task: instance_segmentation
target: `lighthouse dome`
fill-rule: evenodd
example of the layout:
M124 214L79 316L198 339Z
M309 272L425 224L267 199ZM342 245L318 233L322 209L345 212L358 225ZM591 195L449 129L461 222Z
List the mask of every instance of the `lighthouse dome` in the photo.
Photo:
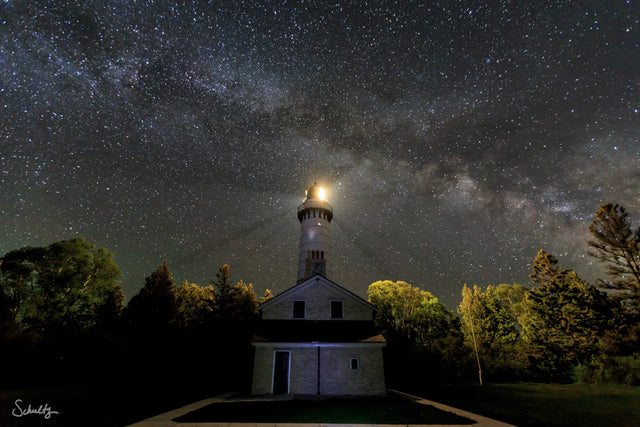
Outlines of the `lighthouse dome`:
M326 194L324 189L315 182L314 183L314 184L306 190L306 196L305 201L307 200L314 199L326 201Z

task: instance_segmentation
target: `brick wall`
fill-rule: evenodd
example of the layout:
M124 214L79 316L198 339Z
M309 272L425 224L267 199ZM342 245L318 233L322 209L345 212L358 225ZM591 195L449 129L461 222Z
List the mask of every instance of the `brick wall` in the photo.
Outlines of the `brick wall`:
M335 348L321 348L320 364L321 376L321 394L336 394L357 395L361 394L380 395L385 393L384 371L381 347L339 347ZM359 369L352 369L350 362L352 358L357 358L359 362Z
M343 320L373 320L373 310L365 305L358 303L356 297L348 296L321 284L321 282L313 285L304 287L295 292L278 302L262 310L262 319L292 319L292 309L294 300L304 300L306 309L305 320L331 320L330 311L330 300L339 300L343 301Z
M252 382L252 394L262 395L263 394L270 394L272 389L273 354L273 349L268 347L255 347L253 379Z
M361 394L380 395L385 393L384 371L381 346L370 346L338 347L320 347L320 388L321 394L332 395L357 395ZM273 369L274 351L279 350L287 350L291 351L290 366L290 386L289 393L294 394L316 394L318 385L317 381L318 363L317 365L318 347L256 346L252 394L271 394ZM350 362L352 358L356 358L360 361L358 369L352 369Z

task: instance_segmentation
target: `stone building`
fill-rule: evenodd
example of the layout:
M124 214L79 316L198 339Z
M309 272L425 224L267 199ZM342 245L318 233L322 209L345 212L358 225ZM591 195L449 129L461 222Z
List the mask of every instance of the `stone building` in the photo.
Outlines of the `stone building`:
M330 224L333 217L333 208L325 199L324 190L315 183L307 190L305 199L298 209L298 218L301 224L297 284L259 306L262 317L257 333L252 341L255 351L253 373L252 394L272 394L379 395L385 393L385 388L382 349L386 341L374 328L373 319L376 309L370 303L330 280L332 247L330 236Z

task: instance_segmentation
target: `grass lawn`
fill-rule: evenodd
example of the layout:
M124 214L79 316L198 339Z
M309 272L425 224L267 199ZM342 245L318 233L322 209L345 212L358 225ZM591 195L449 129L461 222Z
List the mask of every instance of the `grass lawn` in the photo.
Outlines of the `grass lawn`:
M483 386L475 385L446 385L419 392L412 392L429 399L520 426L533 425L565 426L569 425L592 426L614 425L619 426L640 426L640 387L608 385L574 385L538 384L522 384L492 384Z
M318 400L299 399L280 401L235 401L215 403L173 420L180 422L203 422L294 423L384 424L472 424L474 421L398 396L389 396L374 398L333 398Z

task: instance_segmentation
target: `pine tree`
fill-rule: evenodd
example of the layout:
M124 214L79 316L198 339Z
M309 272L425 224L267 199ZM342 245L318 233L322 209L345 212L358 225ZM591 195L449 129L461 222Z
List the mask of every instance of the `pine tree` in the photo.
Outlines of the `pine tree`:
M599 352L598 341L607 326L607 321L611 315L606 297L603 293L580 278L574 271L560 267L556 258L552 255L540 250L533 263L533 272L530 276L533 283L539 285L526 293L520 318L523 340L527 345L533 368L547 380L569 380L572 368L578 364L586 364Z
M636 312L640 309L640 227L634 232L631 228L629 217L624 207L610 203L601 205L595 215L596 217L590 225L589 230L594 239L587 242L594 250L589 253L604 263L610 279L610 282L599 281L598 285L605 289L614 291L610 295L624 303L624 305Z
M160 335L168 330L176 315L177 310L176 291L176 287L167 260L158 269L145 279L145 285L129 302L126 313L129 321L134 328L138 329L142 332L154 335Z

